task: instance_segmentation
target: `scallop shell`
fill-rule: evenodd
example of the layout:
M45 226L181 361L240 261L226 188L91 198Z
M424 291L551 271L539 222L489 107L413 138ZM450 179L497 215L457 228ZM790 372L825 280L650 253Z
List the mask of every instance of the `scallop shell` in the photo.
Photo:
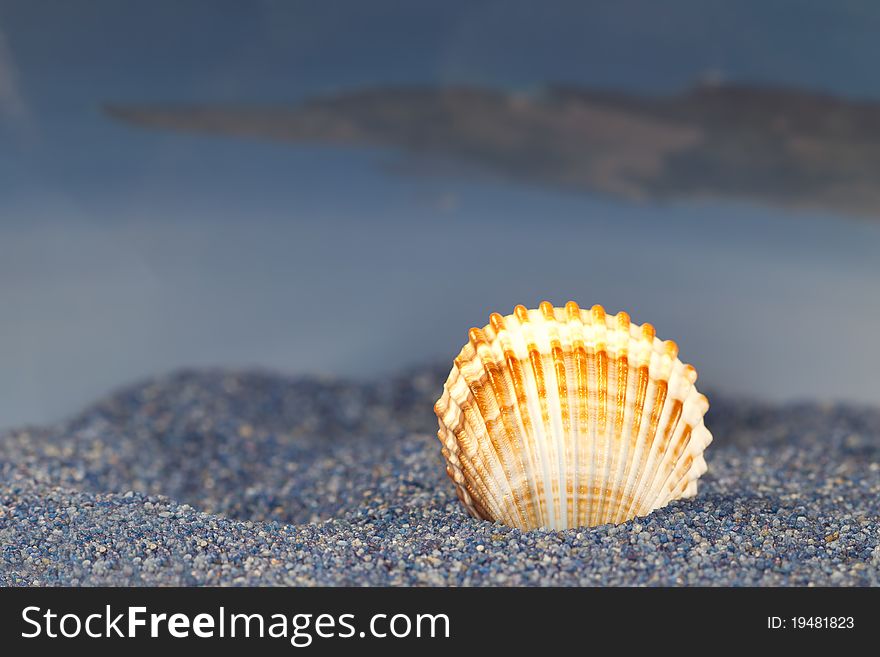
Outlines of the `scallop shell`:
M458 354L435 408L447 471L470 515L524 529L543 528L558 529L623 522L662 507L674 499L696 495L698 478L708 469L702 453L713 438L702 421L709 401L695 389L696 370L678 360L676 343L657 339L651 324L635 325L624 311L611 317L598 304L587 312L571 301L562 309L543 301L537 310L518 305L512 315L491 314L488 326L469 331L469 341Z

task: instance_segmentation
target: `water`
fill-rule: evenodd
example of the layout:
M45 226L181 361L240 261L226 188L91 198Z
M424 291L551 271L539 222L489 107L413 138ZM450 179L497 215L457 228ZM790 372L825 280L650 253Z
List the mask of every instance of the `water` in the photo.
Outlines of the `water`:
M181 366L258 366L288 372L365 377L429 360L453 358L471 325L485 324L489 312L540 301L598 303L656 325L660 338L674 338L709 388L776 399L811 398L876 402L880 303L880 216L867 201L854 213L849 202L880 170L872 150L880 138L865 122L850 140L820 131L821 165L804 173L804 155L791 155L791 141L777 143L762 118L778 110L761 100L753 124L721 123L712 135L743 129L743 176L753 162L769 171L737 186L737 194L717 183L702 192L663 195L596 186L606 167L633 152L628 130L611 134L588 184L558 184L581 171L581 146L564 158L569 116L564 111L543 113L544 128L526 133L546 163L504 148L523 135L506 114L448 142L427 139L435 125L387 92L388 87L426 90L426 117L438 104L431 92L459 84L532 102L548 84L562 82L588 92L615 88L647 103L658 94L676 96L701 80L827 93L840 102L848 122L864 100L880 99L880 83L870 63L878 60L880 11L870 3L665 3L561 3L548 10L538 3L338 4L257 3L253 5L156 2L140 8L90 2L91 11L41 2L0 2L0 426L56 420L122 383ZM111 119L101 109L106 102L133 107L197 103L216 112L252 107L290 108L307 99L342 95L371 90L394 119L369 148L353 139L290 141L151 129ZM796 103L782 110L787 117L828 121L828 110ZM455 128L481 114L465 105L456 110ZM681 187L695 175L693 165L670 178ZM665 124L647 133L669 139L677 133ZM702 152L717 158L723 146L710 139ZM846 194L817 193L839 180ZM706 131L706 121L692 119L684 128ZM821 200L800 208L789 199Z

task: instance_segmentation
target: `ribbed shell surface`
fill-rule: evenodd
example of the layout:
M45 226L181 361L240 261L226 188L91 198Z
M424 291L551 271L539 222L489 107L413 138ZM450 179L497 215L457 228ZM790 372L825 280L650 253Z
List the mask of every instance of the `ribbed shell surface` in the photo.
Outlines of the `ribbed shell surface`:
M633 325L625 312L607 316L600 305L584 311L571 301L562 309L543 301L537 310L518 305L512 315L493 314L484 329L471 329L468 342L457 357L435 408L439 421L439 437L448 472L464 505L473 516L524 529L543 528L559 529L622 522L664 506L673 499L696 495L697 479L706 469L703 451L713 438L702 422L709 401L695 389L696 370L678 360L675 342L658 340L651 324Z

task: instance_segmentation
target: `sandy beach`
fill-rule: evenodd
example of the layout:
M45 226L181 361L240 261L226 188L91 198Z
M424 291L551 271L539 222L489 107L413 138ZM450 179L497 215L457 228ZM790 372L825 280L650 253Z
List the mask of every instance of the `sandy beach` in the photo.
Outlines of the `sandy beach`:
M523 532L466 516L443 469L432 406L447 372L441 366L420 368L374 381L317 380L264 373L210 370L182 371L122 389L60 425L16 429L0 435L0 585L457 585L880 585L880 409L804 403L772 406L712 394L707 422L715 436L698 496L620 525L562 531Z

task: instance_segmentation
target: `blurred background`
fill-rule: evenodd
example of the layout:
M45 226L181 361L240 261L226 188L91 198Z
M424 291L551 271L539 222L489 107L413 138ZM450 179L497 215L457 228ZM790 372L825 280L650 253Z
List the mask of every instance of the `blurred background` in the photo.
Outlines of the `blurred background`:
M802 398L876 403L880 395L880 112L880 6L873 2L655 0L523 2L511 1L233 2L180 0L55 2L0 1L0 427L59 420L121 384L183 366L263 367L286 373L372 378L423 362L451 361L472 325L485 325L489 313L546 300L623 310L680 343L682 358L698 367L703 388L775 400Z

